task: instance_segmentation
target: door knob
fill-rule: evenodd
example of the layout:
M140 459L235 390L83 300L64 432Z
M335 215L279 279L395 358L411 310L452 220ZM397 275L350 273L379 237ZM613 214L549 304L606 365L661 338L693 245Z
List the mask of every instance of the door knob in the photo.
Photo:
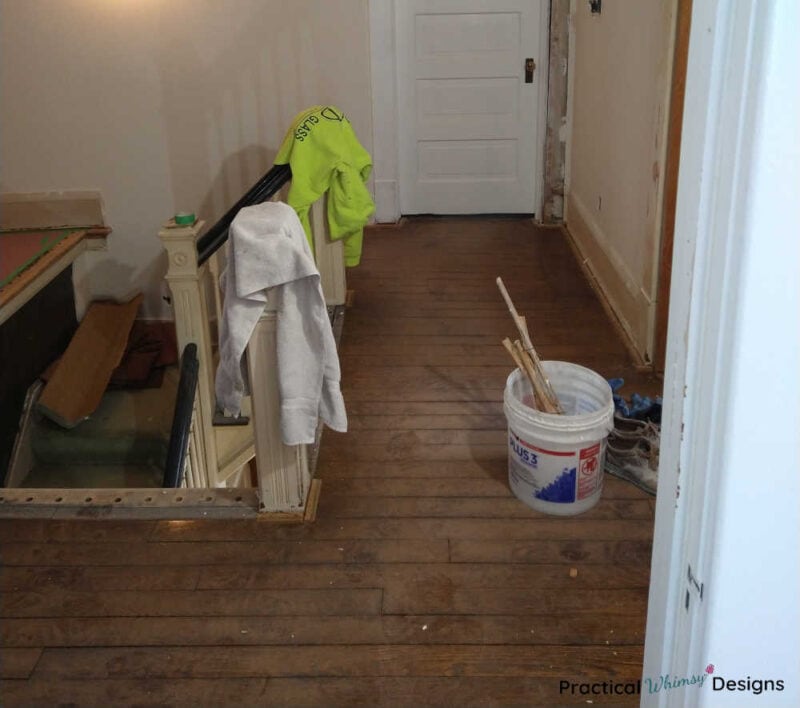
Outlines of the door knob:
M529 57L525 61L525 83L532 83L534 71L536 67L534 59Z

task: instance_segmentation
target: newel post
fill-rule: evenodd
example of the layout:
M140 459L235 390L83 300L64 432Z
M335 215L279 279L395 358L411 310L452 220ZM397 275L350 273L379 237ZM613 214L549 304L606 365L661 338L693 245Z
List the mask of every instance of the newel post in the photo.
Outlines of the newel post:
M165 224L158 234L168 254L168 269L166 277L172 296L178 347L181 352L190 341L197 345L199 362L198 382L196 402L196 430L201 434L193 436L193 442L197 447L200 478L207 479L210 486L218 486L218 465L213 418L215 405L214 384L214 374L208 312L204 290L206 265L198 266L197 240L204 226L204 221L197 221L194 225L175 227L171 221Z

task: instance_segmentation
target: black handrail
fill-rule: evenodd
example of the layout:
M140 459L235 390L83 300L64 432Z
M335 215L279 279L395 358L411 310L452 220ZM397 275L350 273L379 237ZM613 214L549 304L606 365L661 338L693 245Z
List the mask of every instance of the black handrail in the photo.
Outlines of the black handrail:
M283 165L274 165L237 203L197 241L198 264L202 265L228 239L228 228L241 208L257 204L268 200L278 192L283 185L291 179L291 170L288 164Z
M198 378L199 362L197 355L197 345L189 342L184 349L181 359L179 380L162 486L166 488L176 488L180 486L190 439L190 431Z

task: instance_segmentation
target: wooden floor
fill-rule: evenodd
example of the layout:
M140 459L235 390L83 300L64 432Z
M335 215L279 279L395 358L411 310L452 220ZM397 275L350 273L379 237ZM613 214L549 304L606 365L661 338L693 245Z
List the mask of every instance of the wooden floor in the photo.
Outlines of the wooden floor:
M556 518L534 513L508 492L502 389L511 367L499 341L514 329L493 281L502 274L543 356L586 364L606 376L621 375L634 384L628 390L651 392L655 384L634 372L622 344L580 272L559 230L537 230L528 220L412 219L399 228L377 228L368 233L363 264L348 275L356 299L346 318L341 357L351 433L325 433L318 473L324 481L316 523L302 526L278 526L254 521L81 521L1 520L1 705L416 706L475 706L636 705L638 697L559 693L560 682L628 682L640 677L653 519L653 500L631 486L609 477L599 506L576 518Z

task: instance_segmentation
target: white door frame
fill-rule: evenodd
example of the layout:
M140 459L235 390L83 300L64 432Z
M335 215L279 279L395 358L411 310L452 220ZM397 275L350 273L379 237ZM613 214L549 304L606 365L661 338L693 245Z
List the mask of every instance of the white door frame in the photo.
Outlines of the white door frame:
M800 124L794 33L800 18L793 1L693 0L678 191L664 398L664 413L641 704L647 707L744 705L751 694L712 692L710 685L647 693L646 678L702 675L709 661L729 679L775 677L793 682L796 659L797 578L785 566L796 567L797 465L798 372L797 367L798 248L794 229L800 217L796 192L800 177L796 125ZM797 685L784 693L764 695L765 705L796 705Z
M395 223L401 217L400 200L397 107L397 63L395 13L396 0L369 0L369 11L373 134L373 174L375 187L376 221L380 223ZM531 197L531 211L536 213L537 220L541 220L544 171L544 150L546 127L548 62L549 58L549 0L542 0L539 26L540 38L540 56L536 58L537 102L539 116L536 140L534 193Z

